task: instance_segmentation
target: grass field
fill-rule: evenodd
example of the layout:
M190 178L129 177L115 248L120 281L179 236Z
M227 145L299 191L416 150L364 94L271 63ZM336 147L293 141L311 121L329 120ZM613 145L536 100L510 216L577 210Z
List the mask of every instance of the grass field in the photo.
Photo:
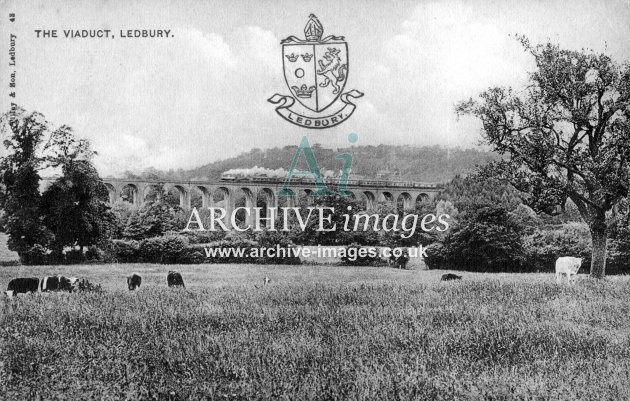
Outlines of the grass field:
M11 277L57 274L75 275L103 285L105 293L37 294L8 299L0 296L0 399L201 399L363 399L446 399L630 399L630 279L621 275L596 282L580 275L576 286L556 285L551 274L465 274L462 282L439 283L440 271L403 271L386 268L358 267L219 265L102 265L98 266L0 267L0 284L4 289ZM171 268L182 272L187 290L168 289L165 274ZM125 289L125 276L134 270L144 277L140 291L131 293ZM272 280L269 286L261 286L266 274Z

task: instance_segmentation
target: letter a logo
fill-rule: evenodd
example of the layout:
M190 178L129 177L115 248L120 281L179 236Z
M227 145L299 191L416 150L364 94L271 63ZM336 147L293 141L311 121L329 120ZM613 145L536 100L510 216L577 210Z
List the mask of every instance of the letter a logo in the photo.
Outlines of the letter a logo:
M334 192L330 191L325 183L321 174L320 169L312 149L308 141L307 137L303 137L296 153L292 161L290 169L286 177L282 189L276 192L278 196L291 196L295 194L288 187L293 176L298 176L302 177L307 176L312 177L318 189L311 194L313 196L325 196L334 195ZM295 169L299 159L300 154L304 153L310 171L303 171Z

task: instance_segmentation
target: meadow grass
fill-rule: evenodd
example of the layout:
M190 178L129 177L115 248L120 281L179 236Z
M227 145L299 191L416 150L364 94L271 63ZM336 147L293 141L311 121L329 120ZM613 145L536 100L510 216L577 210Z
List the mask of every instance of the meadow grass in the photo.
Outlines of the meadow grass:
M580 276L575 286L556 285L551 274L465 274L462 282L439 282L442 271L404 271L381 267L218 265L124 265L9 267L0 268L0 284L5 287L10 278L62 273L82 277L103 285L103 293L21 295L12 299L0 296L0 398L5 399L222 399L350 399L355 400L436 399L630 399L630 278L621 276L596 281ZM182 273L188 289L169 289L166 285L166 272L174 268ZM138 292L127 292L124 277L134 270L144 277ZM261 285L266 275L272 280L268 286Z

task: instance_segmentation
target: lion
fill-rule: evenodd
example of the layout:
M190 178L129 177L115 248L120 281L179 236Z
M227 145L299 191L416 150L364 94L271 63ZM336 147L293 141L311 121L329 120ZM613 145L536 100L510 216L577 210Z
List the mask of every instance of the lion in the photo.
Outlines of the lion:
M339 56L340 50L335 48L328 48L328 51L325 53L324 58L327 62L325 65L322 60L318 60L320 69L317 72L318 75L322 75L325 77L325 81L318 86L322 87L327 87L330 83L334 87L333 94L337 94L340 89L339 82L343 82L346 78L347 64L341 64L341 60Z

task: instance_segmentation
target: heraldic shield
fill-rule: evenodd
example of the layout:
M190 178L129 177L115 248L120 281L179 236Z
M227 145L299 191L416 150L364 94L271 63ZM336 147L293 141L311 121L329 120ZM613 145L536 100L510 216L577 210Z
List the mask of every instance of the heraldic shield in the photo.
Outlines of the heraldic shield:
M308 109L317 112L323 111L335 102L343 92L348 76L348 50L347 43L343 41L331 41L326 43L300 44L283 44L283 54L284 74L287 85L295 99Z
M364 96L358 89L343 93L348 77L348 46L343 36L330 35L323 38L323 25L312 13L304 29L305 39L301 39L295 36L290 36L281 41L284 77L291 96L275 94L267 100L276 105L276 112L287 121L305 128L322 129L333 127L347 120L355 110L353 99Z

